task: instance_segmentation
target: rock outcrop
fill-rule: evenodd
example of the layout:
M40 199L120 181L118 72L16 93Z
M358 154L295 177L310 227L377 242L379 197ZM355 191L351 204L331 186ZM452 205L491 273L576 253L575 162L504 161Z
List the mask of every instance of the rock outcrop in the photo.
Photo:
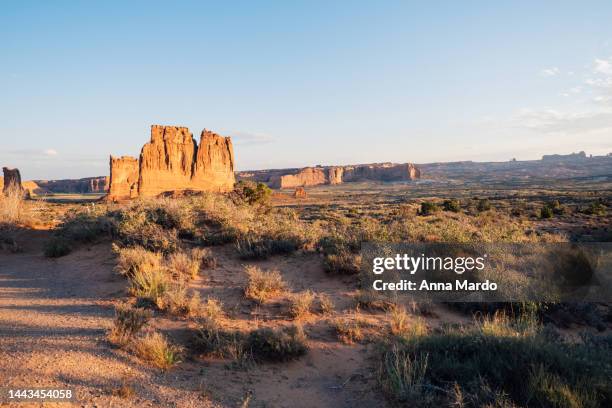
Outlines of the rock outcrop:
M294 192L294 197L297 198L306 198L307 196L307 194L304 188L302 187L296 187L295 191Z
M310 167L299 169L276 170L247 172L239 174L240 178L266 182L270 187L279 189L328 184L340 184L344 182L369 181L407 181L417 179L421 176L419 168L410 163L399 164L387 163L378 163L376 164L368 164L348 166Z
M6 167L3 167L3 192L5 195L14 190L20 191L19 192L24 195L29 195L27 191L22 187L21 177L20 173L18 169L10 169Z
M113 200L123 200L138 197L138 192L139 166L138 159L128 156L116 157L110 156L110 177L108 197Z
M34 180L38 188L32 186L32 192L36 194L53 193L67 193L72 194L95 193L103 193L108 191L109 185L109 177L105 176L98 177L92 177L77 179L44 180Z
M199 147L188 128L184 127L152 125L151 130L151 140L143 146L139 159L124 157L117 159L111 158L111 175L109 199L115 200L143 196L156 196L166 192L195 191L206 191L221 192L230 191L235 183L233 146L230 138L221 136L205 129L201 134ZM132 181L135 167L136 181Z

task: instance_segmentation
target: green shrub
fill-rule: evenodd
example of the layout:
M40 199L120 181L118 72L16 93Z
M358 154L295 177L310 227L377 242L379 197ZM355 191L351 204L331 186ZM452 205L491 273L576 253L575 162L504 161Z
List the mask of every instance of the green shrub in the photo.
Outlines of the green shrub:
M428 216L433 214L439 211L440 209L436 203L432 202L422 202L418 213L422 216Z
M273 191L264 183L257 183L250 181L240 180L235 186L233 192L233 198L238 203L246 203L250 205L268 205Z
M297 358L307 353L308 348L306 342L306 337L303 330L300 326L293 325L282 329L261 328L251 332L247 338L246 343L248 348L256 359L270 361L285 361Z
M459 200L451 199L449 200L445 200L443 203L443 207L444 211L448 211L456 213L460 211L461 207L460 202Z
M383 345L379 373L379 381L384 391L392 398L400 402L409 401L425 406L437 405L444 406L457 405L458 395L467 406L531 406L596 407L609 405L612 400L612 392L609 387L610 363L610 349L598 348L591 345L561 343L545 337L532 325L514 324L511 320L498 319L485 322L473 328L447 329L437 333L393 340Z
M483 212L488 211L491 209L491 205L489 200L487 199L479 199L477 203L476 208L478 212Z
M59 237L53 237L45 244L44 251L44 255L47 257L54 258L61 257L67 255L72 252L72 248L71 244L67 239Z
M238 240L235 245L237 253L238 253L241 259L249 260L266 259L270 256L275 255L289 254L294 252L299 248L300 244L298 241L290 239L264 237L262 238L245 237Z
M553 212L552 208L548 206L545 206L540 209L540 218L545 219L549 219L553 217Z
M607 212L606 211L606 206L601 202L597 201L591 203L582 211L584 214L591 215L605 216Z

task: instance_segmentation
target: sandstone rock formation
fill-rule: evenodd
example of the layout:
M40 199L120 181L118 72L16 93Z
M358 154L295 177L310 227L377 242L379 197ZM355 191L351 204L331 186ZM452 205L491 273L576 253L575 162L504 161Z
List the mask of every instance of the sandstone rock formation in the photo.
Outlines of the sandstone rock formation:
M28 195L26 191L23 188L21 181L21 177L20 173L18 169L10 169L6 167L3 167L3 193L7 194L14 189L21 192L21 194Z
M108 191L110 180L108 176L102 176L98 177L92 177L77 179L44 180L34 180L38 188L32 186L33 188L32 192L37 194L52 193L67 193L72 194L95 193L103 193Z
M297 198L306 198L307 196L307 194L304 188L302 187L296 187L295 191L294 192L294 197Z
M325 170L321 168L316 168L308 167L301 170L296 174L290 174L278 176L274 176L270 181L270 187L275 188L294 188L300 186L311 186L315 185L326 184L327 180L327 176Z
M299 169L273 170L262 170L238 174L243 179L251 179L261 182L266 182L271 188L294 188L302 186L311 186L325 184L339 184L344 182L365 181L407 181L417 179L421 176L419 168L410 163L399 164L387 163L378 163L376 164L368 164L348 166L310 167Z
M205 129L201 134L199 147L188 128L182 127L152 125L151 130L151 140L143 146L139 159L124 156L119 159L111 159L111 178L108 198L113 200L131 198L138 196L156 196L163 193L189 190L223 192L231 190L235 182L233 146L230 138L221 136ZM133 180L135 173L136 181Z
M108 197L113 200L120 200L138 197L139 164L137 159L129 156L116 157L110 156L110 180Z

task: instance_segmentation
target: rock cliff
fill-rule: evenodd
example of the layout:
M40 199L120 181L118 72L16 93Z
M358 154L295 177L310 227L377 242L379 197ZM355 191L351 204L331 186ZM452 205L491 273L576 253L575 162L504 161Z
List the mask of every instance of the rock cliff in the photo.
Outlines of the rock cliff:
M205 129L201 134L199 147L188 128L184 127L152 125L151 130L151 140L142 147L139 159L124 157L119 160L111 158L111 177L109 199L118 200L138 196L156 196L163 193L189 190L223 192L231 190L235 182L233 145L230 138L221 136ZM137 181L129 180L123 175L130 174L132 178L135 172Z
M120 200L138 197L139 164L137 159L129 156L115 157L110 156L110 178L108 198L114 200Z
M246 172L239 174L240 178L249 179L267 183L270 187L283 189L326 184L339 184L344 182L367 181L407 181L417 179L421 176L419 168L410 163L399 164L389 163L378 163L347 166L311 167L300 169L272 170L263 170L252 172Z
M45 180L35 180L33 181L38 187L32 186L31 191L36 194L53 193L68 193L72 194L91 193L103 193L109 190L109 177L105 176L98 177L92 177L77 179Z

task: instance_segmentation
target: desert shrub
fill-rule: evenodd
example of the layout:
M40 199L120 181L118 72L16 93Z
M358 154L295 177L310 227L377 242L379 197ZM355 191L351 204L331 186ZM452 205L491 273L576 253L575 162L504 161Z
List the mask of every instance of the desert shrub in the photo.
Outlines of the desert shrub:
M47 241L44 247L44 254L46 257L53 258L61 257L67 255L72 252L72 245L70 241L64 238L60 237L53 237Z
M224 316L223 305L220 300L210 297L208 297L205 302L203 302L201 306L200 313L204 318L210 319L214 321L217 321Z
M443 203L443 207L444 211L446 211L455 212L455 213L459 212L461 208L460 201L455 199L448 199L450 200L445 200Z
M308 315L311 311L312 305L315 299L315 295L312 291L308 290L306 291L292 295L289 310L290 315L295 319L299 319L304 317Z
M196 330L193 342L195 349L208 355L212 355L224 358L230 358L238 362L244 363L250 358L250 354L246 348L244 335L238 331L228 330L224 330L216 318L205 317L200 320L198 329Z
M77 212L68 212L54 232L55 235L70 241L77 242L90 243L101 237L110 237L114 229L114 223L106 214L105 210L98 207L97 209Z
M186 221L174 213L182 211L183 205L181 200L164 199L163 203L168 203L167 208L160 205L151 205L156 202L138 201L125 208L111 213L112 217L116 220L115 237L125 246L141 246L149 250L166 254L173 252L178 248L178 228ZM168 208L174 209L170 212Z
M286 284L277 270L263 271L259 268L255 266L247 266L246 271L248 278L247 284L244 290L245 296L260 303L264 302L270 298L280 294L286 289Z
M395 307L390 310L389 314L389 318L390 330L391 334L398 336L404 336L408 331L410 317L405 308L401 307Z
M191 251L191 259L199 259L201 267L208 269L214 269L217 265L217 261L210 250L206 248L193 248Z
M22 222L25 214L24 194L19 185L15 184L11 184L4 191L0 191L0 225L13 226Z
M162 296L157 298L157 306L161 309L172 315L189 317L199 315L201 310L201 300L198 292L189 293L185 285L181 282L175 282L177 283L170 284Z
M602 202L598 201L590 203L586 208L585 208L581 211L585 214L590 215L606 216L606 207Z
M131 294L157 305L168 289L170 284L170 280L168 276L162 268L156 268L152 269L138 269L129 277Z
M108 338L111 343L118 346L123 346L127 345L147 322L151 316L150 312L141 308L135 308L125 304L120 304L115 309L115 317L114 324L108 335Z
M419 214L419 215L424 216L432 215L433 214L439 211L439 209L440 209L436 203L432 202L422 202L420 207Z
M478 199L476 206L477 211L479 212L483 212L488 211L491 209L491 205L489 200L487 199Z
M380 294L372 289L360 289L355 297L356 307L359 308L375 310L375 309L382 310L389 310L395 307L394 303L386 297Z
M113 246L113 249L118 256L115 270L124 276L129 277L133 276L136 271L147 271L162 268L162 257L160 253L152 252L140 247L129 247L121 248L117 246Z
M548 219L553 217L553 211L551 207L547 206L543 206L540 210L540 215L539 213L540 218L544 219Z
M306 336L301 326L294 325L280 329L263 328L252 331L246 339L247 348L252 352L253 357L260 360L273 361L285 361L297 358L305 354L308 349Z
M181 354L182 350L180 346L172 345L160 332L151 332L142 337L138 338L132 343L135 353L142 359L163 370L168 369L181 361Z
M333 323L333 327L337 335L339 340L347 344L353 344L365 340L365 335L364 328L369 326L367 322L356 315L350 319L349 317L336 319Z
M325 315L333 314L335 306L333 302L333 301L329 295L323 293L318 295L319 301L319 305L321 313Z
M235 201L239 203L246 203L250 205L268 205L273 191L264 183L257 183L250 181L241 180L235 185L232 196Z
M252 237L248 236L243 238L238 239L235 244L236 250L241 259L250 260L265 259L272 255L283 254L289 254L299 249L300 243L290 239L277 239L266 237Z
M539 331L518 326L507 319L488 320L486 329L481 322L472 328L448 328L440 332L422 336L412 336L400 339L395 338L383 345L379 373L379 381L384 391L395 400L417 402L423 406L456 404L458 394L467 406L576 406L587 407L608 406L612 397L609 387L609 351L581 344L567 344L545 338Z
M361 260L361 256L348 251L343 251L336 254L328 254L324 256L324 270L329 273L345 275L354 275L360 273Z
M203 259L205 255L205 251L201 249L195 249L188 252L181 251L170 254L167 261L166 266L168 270L175 278L188 279L193 279L198 276Z

